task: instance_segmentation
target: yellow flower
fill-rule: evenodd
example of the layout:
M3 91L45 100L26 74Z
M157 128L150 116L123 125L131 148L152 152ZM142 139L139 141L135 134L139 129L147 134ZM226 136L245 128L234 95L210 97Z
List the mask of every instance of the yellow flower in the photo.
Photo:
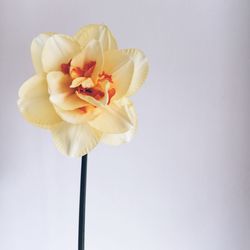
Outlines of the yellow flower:
M37 74L26 81L20 88L18 104L21 113L28 122L51 131L54 143L60 152L68 156L78 157L86 154L96 146L100 141L109 144L116 145L130 141L136 129L137 119L133 104L128 98L138 90L146 78L148 70L148 63L144 54L136 49L119 50L116 41L109 29L104 25L89 25L84 27L73 37L61 34L47 33L41 34L32 40L31 49L32 60Z

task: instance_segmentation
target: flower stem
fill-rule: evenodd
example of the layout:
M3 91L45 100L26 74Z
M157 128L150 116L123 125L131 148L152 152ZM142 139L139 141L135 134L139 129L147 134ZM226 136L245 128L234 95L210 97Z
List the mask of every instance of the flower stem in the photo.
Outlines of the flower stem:
M87 174L87 154L83 156L82 155L81 164L81 170L80 189L80 193L79 212L79 219L78 238L78 250L84 250L85 248L85 217L86 199L86 192Z

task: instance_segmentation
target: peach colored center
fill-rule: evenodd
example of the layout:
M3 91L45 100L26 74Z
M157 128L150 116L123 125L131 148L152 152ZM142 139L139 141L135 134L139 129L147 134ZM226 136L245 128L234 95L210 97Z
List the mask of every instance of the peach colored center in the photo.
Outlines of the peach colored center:
M103 72L98 74L98 78L96 82L94 87L84 87L80 85L74 89L80 93L81 94L93 97L97 100L99 100L103 98L105 94L102 87L104 83L108 81L108 82L113 83L112 76L113 75L108 74L103 71ZM80 67L71 67L71 60L66 64L61 64L61 71L65 74L70 74L73 79L80 77L92 78L91 77L94 71L96 65L96 61L90 61L84 64L82 68ZM108 92L109 98L108 105L110 104L111 98L115 95L116 91L114 87L110 88Z

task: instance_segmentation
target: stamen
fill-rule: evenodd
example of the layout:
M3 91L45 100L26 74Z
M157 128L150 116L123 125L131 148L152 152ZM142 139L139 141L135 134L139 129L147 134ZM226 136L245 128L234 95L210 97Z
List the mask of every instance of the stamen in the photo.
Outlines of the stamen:
M111 83L113 83L112 76L113 75L108 74L103 71L102 73L97 76L99 77L98 81L102 82L107 80L108 81Z
M71 77L74 79L80 77L84 77L88 78L91 77L92 74L94 70L96 63L95 61L91 61L89 62L84 64L83 68L77 67L73 67L70 72Z
M108 91L109 99L107 104L109 105L112 97L115 95L116 91L114 88L112 88Z
M77 91L82 94L85 95L91 96L92 97L96 99L97 100L99 100L104 97L105 93L100 90L93 88L83 88L82 86L78 86Z

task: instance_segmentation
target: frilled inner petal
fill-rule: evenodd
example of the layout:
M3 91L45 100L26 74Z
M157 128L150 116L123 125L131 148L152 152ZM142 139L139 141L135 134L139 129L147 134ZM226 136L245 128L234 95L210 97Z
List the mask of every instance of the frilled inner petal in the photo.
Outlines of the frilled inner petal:
M100 113L96 118L91 121L90 120L90 125L96 129L104 133L113 134L117 134L124 133L128 131L132 128L134 127L133 117L131 115L131 108L130 107L132 104L128 102L125 103L117 101L113 101L108 107L108 105L99 108L100 112Z
M53 106L49 100L48 88L47 84L46 79L43 75L35 75L26 81L22 86L19 91L19 96L18 105L21 112L25 119L31 123L41 127L48 128L56 124L61 121L60 117L56 113Z
M47 74L48 88L50 96L50 100L54 105L56 112L61 118L63 120L69 123L78 124L86 122L86 121L95 119L100 112L99 107L109 105L111 100L115 93L114 87L110 88L110 85L113 84L112 76L103 72L98 74L96 79L94 82L93 76L97 64L96 61L89 61L96 59L102 62L102 58L98 59L98 52L95 54L89 51L84 54L80 53L75 58L71 59L67 64L63 63L61 65L61 71L53 71ZM98 43L94 43L92 44L98 45Z
M58 149L62 154L67 155L73 157L79 157L88 153L97 145L100 139L101 135L99 132L92 128L86 123L82 124L70 124L65 122L61 122L56 126L51 129L53 141Z
M74 56L80 52L80 46L78 42L76 41L71 37L66 35L56 34L52 36L46 41L46 42L43 48L42 55L42 62L43 68L45 72L56 71L62 70L61 69L61 65L64 63L68 63Z
M127 132L118 134L113 134L105 133L102 135L101 142L111 145L119 145L121 144L130 142L133 137L134 137L137 127L137 117L134 106L131 101L127 98L124 98L119 101L120 105L125 106L126 106L127 110L127 112L133 125Z
M72 101L75 96L83 102L88 104L94 108L110 104L111 98L115 95L116 91L115 87L113 84L112 75L106 73L102 71L103 63L103 55L101 47L98 41L91 40L82 52L78 54L66 64L65 63L61 64L61 71L49 73L48 76L49 86L55 86L55 93L54 95L50 90L51 95L50 100L56 105L65 110L72 110L75 108L80 108L76 105L81 105L81 103L75 101L76 106L73 106ZM64 100L65 96L69 101L69 103ZM56 88L60 88L59 92ZM63 103L59 103L61 99ZM66 103L68 107L65 107Z
M79 98L75 93L74 89L70 87L72 80L70 76L59 71L53 71L55 72L50 72L47 76L48 85L50 96L50 101L54 104L58 106L60 108L66 110L72 110L83 107L87 105L87 103Z
M134 70L134 66L133 62L128 55L125 54L120 51L116 50L112 51L108 51L104 53L104 66L103 68L105 72L111 75L112 75L112 79L115 87L116 93L113 98L117 100L118 99L122 98L127 92L130 86Z
M98 40L100 43L104 51L117 49L118 47L115 39L108 27L104 25L93 24L85 26L76 33L75 38L80 44L83 47L85 47L88 42L93 39Z
M103 58L103 51L100 44L97 40L91 40L86 46L81 53L80 53L73 58L70 64L71 65L70 69L70 73L73 78L80 77L80 76L91 77L94 82L97 80L98 74L102 71L104 59Z
M69 123L74 124L80 124L88 122L88 121L93 119L99 114L99 110L90 105L87 105L87 106L73 110L66 110L62 109L57 106L54 106L56 112L61 118L63 120Z
M143 52L137 49L124 49L126 50L121 50L124 54L128 55L133 62L134 64L134 71L131 83L127 93L126 96L130 96L134 94L142 85L144 82L147 76L149 68L148 61L146 57Z

